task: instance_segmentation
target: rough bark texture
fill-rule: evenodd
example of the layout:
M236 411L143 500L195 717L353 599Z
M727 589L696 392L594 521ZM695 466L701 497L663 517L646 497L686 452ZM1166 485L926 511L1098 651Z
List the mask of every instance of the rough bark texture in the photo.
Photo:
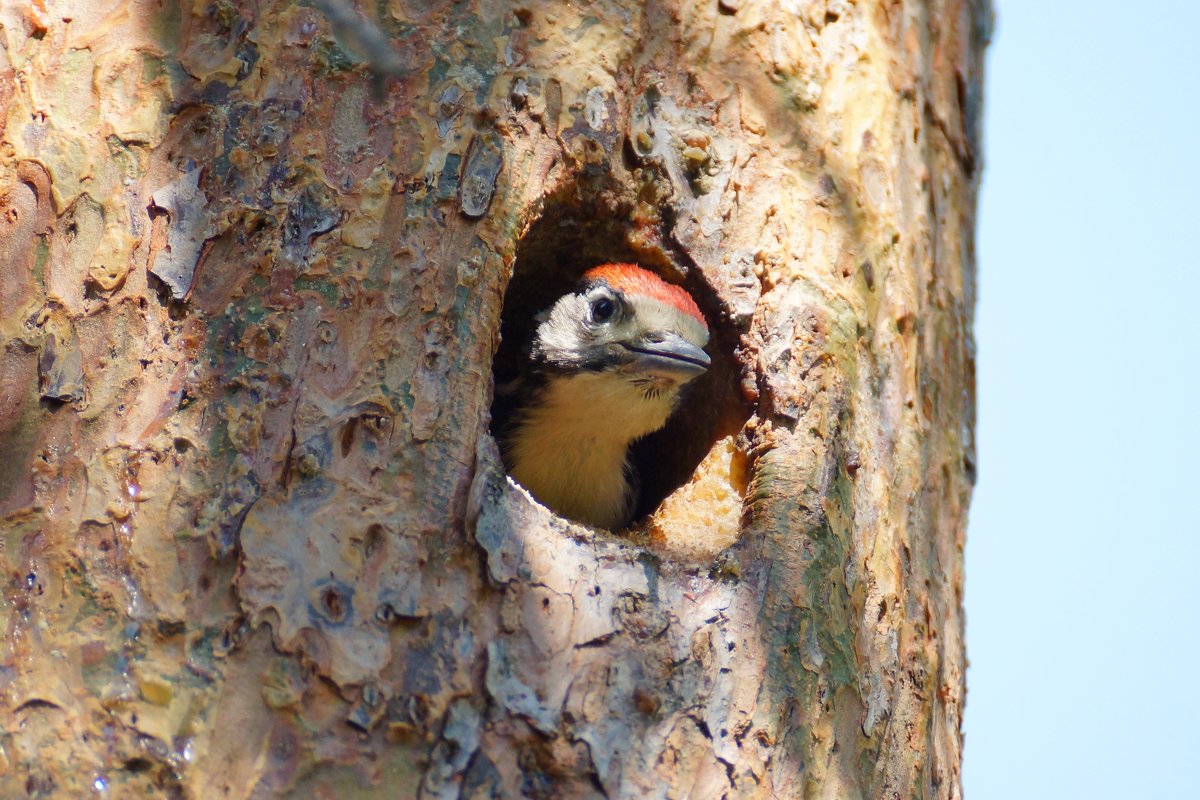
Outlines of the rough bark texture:
M280 0L38 0L0 5L0 512L5 636L0 642L0 795L246 797L958 798L963 694L962 544L972 475L973 216L978 179L981 57L991 16L985 0L597 0L387 0L358 4ZM495 351L519 338L522 316L589 265L633 259L687 285L712 321L715 366L672 427L651 442L650 499L692 481L630 534L593 532L551 515L505 477L489 427Z

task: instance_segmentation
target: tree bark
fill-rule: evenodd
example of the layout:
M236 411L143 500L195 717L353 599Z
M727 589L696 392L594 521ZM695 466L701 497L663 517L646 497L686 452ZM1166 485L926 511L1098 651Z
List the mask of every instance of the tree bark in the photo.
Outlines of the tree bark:
M37 0L0 6L0 516L6 635L0 642L0 792L3 796L723 798L959 798L963 691L962 546L973 471L973 222L980 167L981 63L991 17L986 0L664 0L573 3L489 0L312 1ZM634 260L688 287L711 321L713 366L667 429L641 446L648 515L627 532L592 531L543 509L504 474L493 434L493 385L510 371L533 313L590 265Z

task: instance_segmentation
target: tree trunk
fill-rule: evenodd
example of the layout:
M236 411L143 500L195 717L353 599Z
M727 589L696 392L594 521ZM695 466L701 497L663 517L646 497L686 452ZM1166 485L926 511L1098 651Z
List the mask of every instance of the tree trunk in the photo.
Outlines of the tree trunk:
M0 511L6 636L0 644L0 796L348 797L959 798L963 683L962 545L973 470L973 217L978 180L981 59L991 15L985 0L672 0L583 2L476 0L311 1L38 0L3 4L0 72ZM639 446L648 515L626 532L594 531L551 514L504 475L491 425L493 385L510 371L533 315L591 265L633 260L687 286L710 319L714 363L668 427Z

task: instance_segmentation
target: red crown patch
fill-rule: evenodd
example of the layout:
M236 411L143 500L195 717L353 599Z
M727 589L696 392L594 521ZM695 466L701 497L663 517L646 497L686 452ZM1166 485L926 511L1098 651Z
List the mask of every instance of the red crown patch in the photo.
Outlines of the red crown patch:
M627 294L638 294L659 300L694 318L707 328L705 318L689 293L681 287L667 283L656 274L633 264L625 263L599 265L583 274L584 282L603 281L614 289Z

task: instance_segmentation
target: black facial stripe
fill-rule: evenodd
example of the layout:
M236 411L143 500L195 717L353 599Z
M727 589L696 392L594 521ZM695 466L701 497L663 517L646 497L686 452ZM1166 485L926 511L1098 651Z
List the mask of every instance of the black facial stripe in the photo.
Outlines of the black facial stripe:
M623 363L623 357L619 351L608 348L590 350L580 358L555 358L547 355L536 365L540 371L550 374L569 374L583 372L603 372L618 366Z

